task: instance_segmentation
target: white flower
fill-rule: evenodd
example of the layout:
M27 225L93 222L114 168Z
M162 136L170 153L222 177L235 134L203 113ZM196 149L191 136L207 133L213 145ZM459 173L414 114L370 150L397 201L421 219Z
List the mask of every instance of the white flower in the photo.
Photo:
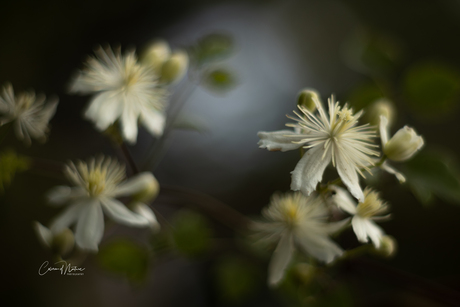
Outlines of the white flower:
M71 84L70 92L94 95L85 113L85 117L94 122L97 128L102 131L106 129L118 119L121 125L121 131L124 139L130 143L136 143L138 131L138 120L153 136L160 136L163 132L165 121L164 111L168 94L165 89L159 85L158 80L159 76L148 66L138 62L134 50L122 55L119 49L113 52L111 48L102 49L100 46L95 52L97 57L91 57L87 60L85 69L78 74Z
M375 164L370 156L379 156L379 152L370 148L378 146L370 143L375 134L369 124L357 126L358 119L363 112L353 115L352 110L345 105L342 109L332 96L328 101L329 107L329 115L326 114L319 100L313 97L315 103L319 113L317 117L303 106L298 106L302 114L295 113L298 118L289 117L298 123L285 125L296 128L295 132L286 130L271 132L258 132L260 148L267 148L271 150L292 150L300 147L309 148L297 165L292 174L291 190L301 190L304 194L308 195L316 189L317 183L321 181L324 170L330 162L336 167L339 175L354 197L361 201L364 199L363 192L359 184L358 172L364 177L361 169L370 171L368 166Z
M0 112L4 114L0 119L0 126L9 122L13 122L16 136L28 145L31 143L31 137L42 141L46 140L46 134L48 130L48 123L55 113L58 102L58 99L53 99L49 102L45 103L46 98L43 94L37 97L33 91L19 94L15 97L12 85L8 82L4 87L2 92L0 95Z
M380 247L384 233L382 229L374 223L374 220L383 220L389 218L389 215L383 216L376 216L387 211L387 206L379 197L378 193L367 188L364 191L365 200L356 205L356 203L346 190L336 186L332 186L329 188L336 192L333 196L333 200L338 207L351 214L354 215L351 222L354 231L359 241L366 244L370 238L376 248Z
M54 233L49 229L44 226L38 222L34 222L33 226L36 233L40 241L44 246L61 255L65 255L73 249L74 245L74 236L71 230L67 228L61 229L59 233Z
M327 223L327 209L321 197L314 195L307 197L299 192L296 192L283 195L274 195L268 207L263 210L262 214L264 218L264 222L255 222L252 228L262 236L262 240L270 242L278 242L269 266L269 274L268 281L270 285L275 285L280 282L297 246L303 251L321 261L328 263L332 261L343 253L342 249L329 238L329 234L335 232L343 226L348 220L346 220L336 223Z
M76 222L75 236L76 243L80 248L97 251L98 245L102 238L104 229L104 221L103 212L114 221L130 226L141 227L149 227L152 221L143 214L139 214L131 211L122 203L114 198L122 196L129 196L144 189L155 179L151 173L141 173L125 181L125 169L115 160L101 156L96 159L92 158L86 163L79 161L77 165L70 163L65 170L65 174L74 186L73 187L61 186L56 187L49 192L48 196L49 202L58 205L69 203L68 207L55 219L50 228L52 233L58 233ZM143 210L150 210L146 205Z
M405 161L412 157L424 144L424 140L421 136L417 135L414 129L407 126L405 126L396 132L396 134L388 141L387 131L388 121L385 116L381 115L380 120L380 133L382 145L383 152L390 160L397 161Z

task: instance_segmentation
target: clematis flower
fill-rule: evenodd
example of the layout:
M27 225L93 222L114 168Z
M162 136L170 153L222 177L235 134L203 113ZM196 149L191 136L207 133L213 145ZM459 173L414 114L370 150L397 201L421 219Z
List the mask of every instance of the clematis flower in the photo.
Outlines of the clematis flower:
M342 249L334 242L329 237L330 234L340 229L348 220L335 223L327 223L328 212L322 198L315 195L307 197L299 192L294 192L283 195L275 194L272 198L268 207L263 210L262 214L264 221L253 223L253 228L261 238L262 241L270 242L278 242L269 265L268 280L269 284L273 286L279 283L284 276L287 267L292 258L294 252L297 248L321 261L328 263L332 261L343 253Z
M46 98L43 94L37 97L33 91L22 93L16 96L15 95L11 84L7 83L4 87L0 95L0 111L3 115L0 119L0 126L9 122L13 122L15 133L17 138L24 141L26 145L31 145L31 137L45 142L48 129L48 123L55 113L58 102L56 98L46 103Z
M153 227L152 223L156 222L154 215L148 206L142 206L143 214L135 213L115 198L123 196L129 196L145 189L155 180L151 173L141 173L125 181L125 169L117 161L107 157L101 156L96 159L92 158L86 163L79 161L76 165L71 163L65 167L65 174L73 185L72 187L64 186L55 187L48 194L49 202L56 205L69 205L53 222L50 227L51 233L58 233L76 223L75 236L76 243L80 248L94 251L98 251L98 245L102 238L104 229L104 221L103 212L110 218L116 222L135 227Z
M371 148L379 146L371 144L371 139L375 136L375 132L369 124L357 126L358 120L363 111L353 115L352 109L348 109L346 104L342 109L332 96L328 101L329 109L329 115L327 115L318 99L313 97L318 112L316 116L306 108L299 105L300 114L294 111L297 118L287 116L297 122L285 126L294 127L294 131L285 130L272 132L259 132L259 147L271 150L279 150L284 151L296 149L302 147L308 150L300 160L292 173L291 189L295 191L299 190L307 196L316 189L317 183L321 181L325 169L330 162L336 167L341 180L347 187L354 197L362 201L364 200L363 192L359 184L358 172L363 177L362 169L369 171L369 166L375 164L371 156L379 156L378 152Z
M374 223L375 220L384 220L389 218L389 215L383 216L379 216L379 215L387 212L388 207L379 197L378 193L368 188L367 187L364 191L365 200L356 205L356 203L346 190L336 186L332 186L329 188L335 191L335 195L333 196L333 200L336 205L343 210L353 215L351 222L354 231L359 241L366 244L370 238L376 248L380 248L385 233L379 226Z
M167 92L158 82L159 77L150 66L138 62L134 50L122 55L118 48L115 52L109 47L103 50L100 46L95 52L97 57L91 57L87 60L85 69L79 72L70 85L70 93L93 94L93 98L83 116L95 123L97 129L104 131L117 120L120 120L122 136L128 143L136 143L138 131L138 120L153 136L162 136L165 122L165 115L164 111L167 101Z

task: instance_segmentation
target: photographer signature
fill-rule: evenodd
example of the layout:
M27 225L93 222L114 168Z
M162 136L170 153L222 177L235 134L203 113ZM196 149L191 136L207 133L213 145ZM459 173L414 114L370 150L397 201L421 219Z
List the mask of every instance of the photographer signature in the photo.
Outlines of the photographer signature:
M81 268L70 263L68 263L64 260L62 260L55 263L54 266L49 266L49 261L45 261L40 267L38 271L38 275L42 276L51 271L60 271L62 276L63 275L84 275L84 273L82 273L85 269L86 268Z

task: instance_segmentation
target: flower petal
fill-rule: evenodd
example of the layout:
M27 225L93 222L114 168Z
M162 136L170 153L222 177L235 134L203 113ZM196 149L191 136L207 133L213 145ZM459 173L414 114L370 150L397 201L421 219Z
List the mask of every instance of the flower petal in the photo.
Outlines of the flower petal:
M75 239L77 244L80 248L98 252L98 245L102 238L104 230L104 221L103 214L101 206L97 200L91 200L91 202L86 205L82 211L78 219L75 234Z
M157 183L155 178L152 173L148 172L142 172L135 176L130 178L118 185L117 189L113 197L126 196L131 195L142 191L148 188Z
M46 247L50 247L52 243L53 236L51 231L47 228L38 222L34 222L33 226L40 240Z
M380 168L391 174L395 175L398 180L401 184L405 182L406 180L403 174L399 172L394 168L387 163L385 163L381 165Z
M384 234L383 230L373 222L371 220L362 218L356 215L352 220L353 229L359 241L363 243L367 243L369 238L371 239L375 247L379 249L380 245L381 239Z
M260 139L259 143L258 141L259 148L266 148L270 151L285 151L294 150L301 147L304 144L297 144L292 142L302 140L302 136L294 133L290 130L280 130L282 131L266 132L262 131L257 133Z
M329 150L326 154L323 159L324 149L321 145L313 148L307 151L298 163L292 173L291 189L295 191L301 190L303 194L308 195L316 189L317 183L321 181L325 169L331 160L331 155Z
M325 235L321 233L315 233L304 231L300 231L296 237L296 242L298 242L301 248L307 253L321 261L328 263L332 262L335 258L340 256L343 254L343 250L334 242L330 238Z
M121 121L122 132L123 138L127 141L132 144L136 143L138 131L137 122L138 117L136 113L129 107L125 107L122 114Z
M147 205L143 203L137 203L134 207L133 211L140 215L144 217L149 221L149 225L152 230L156 232L160 229L160 225L157 220L155 215L151 208Z
M340 187L331 185L329 189L334 191L336 193L332 197L333 202L341 209L351 214L356 214L356 206L357 206L356 202L350 195L347 190L344 189Z
M381 115L380 118L380 124L379 128L380 132L380 136L382 145L382 149L388 141L388 130L387 132L388 126L388 119L383 115Z
M269 265L268 272L268 282L270 286L276 286L283 278L285 274L285 271L292 257L294 249L293 238L291 232L285 232L282 236L274 252Z
M64 204L73 198L81 196L85 195L84 194L84 192L79 188L73 188L66 186L56 186L48 192L46 196L48 201L52 204L57 205L62 205Z
M348 189L353 196L358 199L359 202L364 202L364 195L362 190L359 184L359 178L357 173L355 169L355 165L350 161L346 159L348 158L337 153L335 157L336 157L336 165L338 173L342 181Z
M123 204L119 201L111 198L101 198L101 202L105 213L113 220L119 223L130 226L141 227L149 226L149 220L145 217L139 214L135 213L131 211Z
M79 202L70 205L59 215L54 220L50 227L52 233L59 233L65 228L67 228L76 221L79 217L82 211L87 204L88 200L85 199Z
M97 120L95 123L97 128L101 131L104 131L120 117L122 112L123 112L122 103L117 97L113 97L113 98L105 100L101 105L98 112L99 112Z
M163 133L166 119L164 114L160 112L156 111L145 111L141 114L140 118L143 125L152 135L157 136L161 136Z

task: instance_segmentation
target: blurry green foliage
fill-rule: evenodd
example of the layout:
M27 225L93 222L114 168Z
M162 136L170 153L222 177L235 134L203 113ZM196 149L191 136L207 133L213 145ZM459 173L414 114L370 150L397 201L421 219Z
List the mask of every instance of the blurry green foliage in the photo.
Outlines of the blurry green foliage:
M368 83L364 83L354 88L348 96L348 101L353 108L355 112L360 110L368 106L376 100L385 97L384 93L373 81Z
M148 251L145 247L126 239L118 239L120 240L113 241L101 247L97 257L101 266L108 271L124 277L133 282L143 282L147 276L150 256Z
M227 255L217 261L214 268L214 272L216 280L216 284L217 290L222 300L226 302L238 303L243 301L249 297L252 294L256 293L261 286L263 282L260 277L261 275L260 268L243 258L237 256Z
M196 63L199 66L206 63L224 58L230 55L233 49L233 38L229 35L222 33L213 33L209 34L198 40L197 44L191 48L190 53L192 56L192 58Z
M460 73L452 67L436 62L422 62L410 67L405 74L403 82L403 90L405 98L413 111L426 118L438 117L447 114L452 111L455 106L458 102L460 97Z
M172 226L173 227L172 236L173 244L181 254L190 257L196 257L201 255L209 249L210 245L210 239L212 235L212 232L207 220L201 214L186 210L182 210L173 217Z
M218 68L216 69L209 70L204 73L203 80L203 85L209 90L216 93L224 93L236 86L236 79L231 72L224 68Z
M433 200L435 195L447 201L451 202L460 203L460 176L453 159L447 154L441 152L431 151L422 151L405 164L404 174L411 189L419 201L426 204Z
M8 149L0 153L0 192L4 192L5 187L9 185L13 179L16 173L25 171L30 168L31 162L27 157L18 155L11 149Z

